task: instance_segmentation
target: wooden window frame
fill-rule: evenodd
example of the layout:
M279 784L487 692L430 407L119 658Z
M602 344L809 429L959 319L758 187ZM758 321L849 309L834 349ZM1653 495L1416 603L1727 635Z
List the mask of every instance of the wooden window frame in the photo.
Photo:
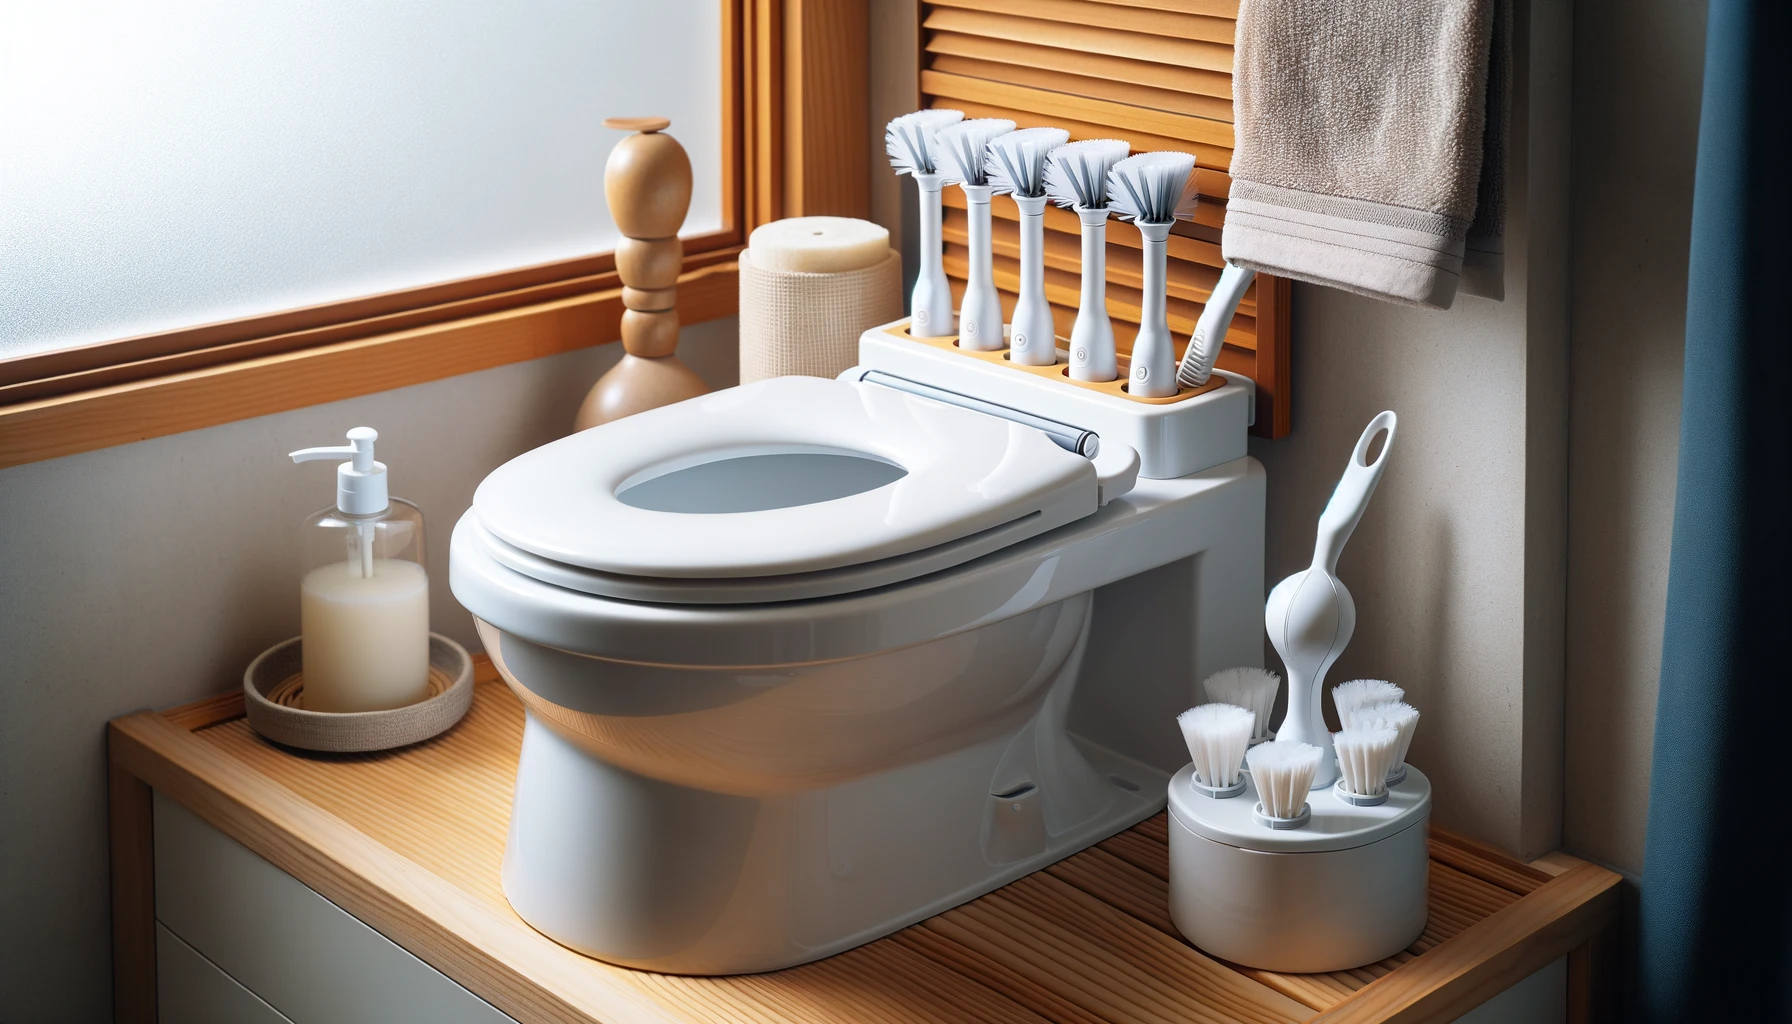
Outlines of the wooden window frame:
M621 287L610 252L431 285L0 361L0 468L102 448L401 387L615 341L620 337ZM860 0L718 0L723 10L723 231L688 238L677 308L686 325L729 315L738 308L736 260L754 226L780 217L813 214L864 216L868 208L867 121L867 15Z

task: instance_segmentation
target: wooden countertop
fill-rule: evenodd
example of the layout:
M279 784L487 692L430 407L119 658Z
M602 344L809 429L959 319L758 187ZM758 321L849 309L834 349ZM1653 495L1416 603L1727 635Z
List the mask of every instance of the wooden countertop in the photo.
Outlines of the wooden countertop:
M620 968L573 953L534 931L511 910L500 890L499 875L523 717L520 705L481 658L474 707L459 725L435 741L376 755L300 755L272 745L248 728L238 692L166 712L147 712L116 720L111 729L116 970L121 1011L153 999L153 905L148 900L148 786L159 790L519 1021L882 1022L1147 1022L1447 1021L1562 955L1570 955L1570 1001L1582 1019L1606 999L1620 878L1605 869L1556 854L1531 866L1433 828L1429 925L1409 950L1369 968L1318 975L1289 975L1238 968L1206 956L1183 940L1167 916L1167 836L1163 814L1045 870L879 941L808 965L760 975L711 978L669 976Z

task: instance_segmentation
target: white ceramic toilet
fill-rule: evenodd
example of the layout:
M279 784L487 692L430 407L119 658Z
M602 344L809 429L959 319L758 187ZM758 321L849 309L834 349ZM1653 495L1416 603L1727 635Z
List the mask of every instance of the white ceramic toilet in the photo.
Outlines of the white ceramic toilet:
M1083 434L1085 457L1015 415L962 408L848 374L852 379L774 378L629 417L552 443L515 459L486 478L452 536L451 589L476 618L487 652L528 709L502 880L511 905L534 927L571 948L618 964L677 973L719 974L771 970L838 952L960 903L1094 843L1162 809L1168 775L1186 760L1173 719L1206 671L1261 662L1263 473L1243 456L1176 479L1134 479L1141 461L1133 447ZM934 375L912 366L904 380L954 386L975 405L980 388L948 362Z

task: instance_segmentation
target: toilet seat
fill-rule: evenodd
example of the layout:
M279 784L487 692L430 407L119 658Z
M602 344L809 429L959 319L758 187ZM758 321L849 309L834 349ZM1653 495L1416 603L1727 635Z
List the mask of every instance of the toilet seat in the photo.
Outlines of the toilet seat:
M1034 428L870 384L805 377L771 378L614 421L528 452L495 471L478 487L471 512L477 542L492 559L521 574L572 590L627 600L678 603L755 603L831 596L894 583L951 567L1090 515L1102 498L1095 467ZM768 455L795 457L798 474L810 457L816 469L803 486L827 490L845 458L886 464L900 479L826 500L742 511L667 510L631 504L630 489L692 468L751 485L754 464L735 461ZM702 482L682 489L686 500L708 501Z

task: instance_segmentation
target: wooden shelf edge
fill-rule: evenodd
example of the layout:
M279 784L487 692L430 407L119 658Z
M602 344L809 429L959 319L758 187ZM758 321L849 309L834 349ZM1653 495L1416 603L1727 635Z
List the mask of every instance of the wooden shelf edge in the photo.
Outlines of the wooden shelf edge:
M0 407L0 469L402 387L611 342L620 338L621 288L615 288L363 338ZM690 271L680 276L678 310L683 323L692 324L733 314L738 308L737 263L727 262Z
M1557 959L1573 954L1610 928L1619 913L1618 874L1584 861L1537 887L1534 891L1445 941L1393 974L1372 982L1340 1005L1311 1019L1310 1024L1441 1024L1451 1021Z
M333 815L312 806L295 793L260 775L242 771L232 760L157 712L143 712L111 722L107 735L111 765L181 805L505 1013L520 1020L609 1024L662 1023L669 1019L666 1009L636 990L607 982L601 971L583 971L566 962L545 964L531 952L541 938L519 918L495 914L447 883L413 865ZM537 967L527 978L512 965L533 961Z

